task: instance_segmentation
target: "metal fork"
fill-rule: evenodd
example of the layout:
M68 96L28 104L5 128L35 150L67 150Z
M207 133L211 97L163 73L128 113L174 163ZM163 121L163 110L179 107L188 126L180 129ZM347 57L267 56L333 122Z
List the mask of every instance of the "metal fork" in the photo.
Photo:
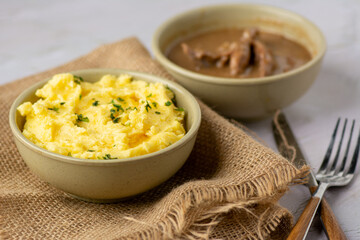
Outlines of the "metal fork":
M337 165L342 147L347 124L347 118L344 122L340 140L332 165L330 160L340 122L340 117L336 124L330 143L323 161L319 170L316 176L316 178L320 183L317 190L312 196L310 200L287 239L305 239L325 191L328 187L335 186L343 186L348 184L353 179L359 154L360 144L360 130L357 140L351 162L346 171L345 170L347 160L355 124L355 120L353 120L348 141L345 150L342 162L339 168Z

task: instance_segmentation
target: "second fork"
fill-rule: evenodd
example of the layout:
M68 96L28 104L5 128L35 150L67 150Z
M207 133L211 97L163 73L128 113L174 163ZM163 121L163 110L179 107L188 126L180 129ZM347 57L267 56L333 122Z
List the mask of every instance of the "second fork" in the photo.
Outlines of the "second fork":
M337 164L340 154L347 124L347 120L345 120L338 148L331 166L330 165L330 158L334 145L337 133L339 127L340 119L338 119L327 151L316 178L320 182L319 186L302 213L287 239L290 240L295 239L299 240L305 238L319 206L322 198L327 188L331 186L343 186L348 184L352 179L354 175L359 154L360 146L360 131L359 133L350 165L346 172L345 168L351 143L355 122L353 119L349 139L345 149L344 156L340 168L337 168Z

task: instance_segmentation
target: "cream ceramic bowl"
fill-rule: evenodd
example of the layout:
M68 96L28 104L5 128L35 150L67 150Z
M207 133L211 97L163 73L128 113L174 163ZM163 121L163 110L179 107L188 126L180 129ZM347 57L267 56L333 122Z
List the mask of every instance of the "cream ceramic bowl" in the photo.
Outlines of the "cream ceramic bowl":
M158 185L168 179L180 169L188 157L193 147L201 121L201 114L199 106L196 100L187 90L175 83L155 76L142 73L113 69L89 69L72 72L82 77L87 81L91 82L98 81L100 77L106 74L111 74L118 75L122 73L128 73L136 78L150 82L160 82L170 87L176 95L177 102L178 106L182 107L186 110L185 121L185 128L187 132L185 136L177 142L168 147L157 152L141 156L126 159L100 160L79 159L58 154L48 151L37 146L27 139L22 133L22 131L25 120L16 110L19 105L26 101L34 102L38 99L35 95L35 91L43 86L49 79L40 82L31 87L19 95L11 107L9 117L10 125L15 141L17 147L22 157L32 172L55 187L64 191L78 198L89 201L98 202L109 202L141 193L146 191Z
M266 117L278 109L284 108L302 96L310 87L318 74L326 48L326 44L323 34L313 23L299 15L283 9L262 5L240 4L231 4L205 7L189 11L170 19L159 27L153 36L152 49L155 57L182 85L219 112L229 117L239 118L245 120L254 120ZM300 67L286 73L267 77L257 78L238 79L215 77L201 74L187 70L170 61L166 56L167 51L175 44L197 33L222 28L243 28L256 26L261 30L282 35L298 42L305 46L312 55L312 60Z

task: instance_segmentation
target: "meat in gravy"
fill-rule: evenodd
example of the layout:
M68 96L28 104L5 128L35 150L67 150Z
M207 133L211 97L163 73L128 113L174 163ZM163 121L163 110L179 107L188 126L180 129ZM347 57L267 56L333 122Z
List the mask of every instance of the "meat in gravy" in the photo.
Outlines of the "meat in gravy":
M168 51L168 58L175 63L187 69L204 74L223 77L241 78L256 77L263 77L277 74L289 71L302 65L309 61L311 57L310 53L301 45L280 35L260 31L255 28L247 28L242 30L238 29L226 29L203 33L192 37L176 45Z

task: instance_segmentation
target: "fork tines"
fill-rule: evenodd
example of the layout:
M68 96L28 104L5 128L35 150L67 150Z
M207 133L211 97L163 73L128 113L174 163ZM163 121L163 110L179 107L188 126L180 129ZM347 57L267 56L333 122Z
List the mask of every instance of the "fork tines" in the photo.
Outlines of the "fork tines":
M347 125L348 121L346 118L343 122L342 126L343 125L340 138L338 145L332 164L329 163L331 154L334 147L336 138L338 134L337 133L340 126L341 119L339 118L337 121L335 128L332 135L330 143L325 156L318 173L321 174L328 174L333 175L336 173L337 176L343 176L347 175L351 179L356 169L356 165L359 154L360 146L360 129L359 131L356 143L350 165L347 171L345 171L345 167L347 162L349 152L351 145L354 130L355 126L355 120L353 120L351 125L350 130L347 130ZM341 167L337 166L338 160L339 159L343 143L344 137L347 131L348 138L345 151L343 155L343 159L340 166Z

